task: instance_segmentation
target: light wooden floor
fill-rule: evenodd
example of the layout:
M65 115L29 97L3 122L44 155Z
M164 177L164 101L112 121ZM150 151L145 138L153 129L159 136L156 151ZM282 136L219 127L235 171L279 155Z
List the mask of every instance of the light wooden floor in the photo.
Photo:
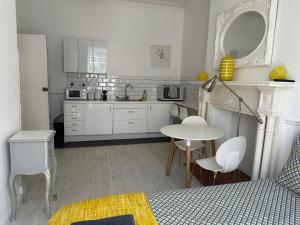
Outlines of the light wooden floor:
M154 144L146 144L128 145L97 147L62 149L56 150L56 157L58 162L57 177L57 186L58 200L51 203L52 213L66 204L90 198L121 193L128 192L156 192L184 188L185 166L178 167L178 154L176 152L170 177L165 176L165 165L168 148L168 143L156 143ZM18 208L16 221L11 224L15 225L47 225L47 218L44 211L45 205L44 201L45 181L42 175L27 177L28 197L27 202L23 204ZM194 177L192 180L192 186L200 186L199 182Z

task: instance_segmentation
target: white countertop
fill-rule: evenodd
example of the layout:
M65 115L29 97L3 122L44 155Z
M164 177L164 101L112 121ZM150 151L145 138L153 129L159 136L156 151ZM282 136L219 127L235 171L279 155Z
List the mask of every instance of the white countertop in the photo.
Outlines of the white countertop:
M26 130L24 131L20 131L11 137L9 140L10 143L17 142L33 142L44 141L48 141L52 138L55 133L55 131L53 130Z
M175 101L158 101L160 100L152 101L121 101L111 100L105 101L99 100L101 101L93 100L64 100L64 103L86 103L103 104L155 104L153 103L158 104L175 103L177 102Z

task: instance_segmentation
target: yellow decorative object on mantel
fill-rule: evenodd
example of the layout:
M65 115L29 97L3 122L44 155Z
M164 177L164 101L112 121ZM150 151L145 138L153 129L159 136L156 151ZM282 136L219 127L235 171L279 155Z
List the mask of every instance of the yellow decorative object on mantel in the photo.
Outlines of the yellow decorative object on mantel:
M230 55L225 55L225 57L221 60L220 67L219 75L219 79L223 81L231 81L233 80L234 72L234 61Z
M269 76L270 80L274 80L276 79L281 80L285 80L288 74L288 73L287 69L283 66L275 66L275 68L270 72Z
M208 78L208 76L207 72L204 71L200 71L198 75L198 81L206 81Z

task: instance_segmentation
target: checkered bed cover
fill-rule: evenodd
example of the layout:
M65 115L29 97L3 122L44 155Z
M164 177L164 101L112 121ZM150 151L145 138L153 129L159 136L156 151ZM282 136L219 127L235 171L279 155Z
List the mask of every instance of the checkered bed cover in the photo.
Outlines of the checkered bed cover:
M159 225L176 225L225 224L273 224L285 224L287 225L300 224L300 196L293 192L279 185L274 180L262 180L226 185L177 190L165 192L146 194L152 211Z

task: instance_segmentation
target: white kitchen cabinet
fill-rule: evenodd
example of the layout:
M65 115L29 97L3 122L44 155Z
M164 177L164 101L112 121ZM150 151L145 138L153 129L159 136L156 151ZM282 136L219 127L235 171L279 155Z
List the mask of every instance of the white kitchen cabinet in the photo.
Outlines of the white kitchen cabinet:
M113 104L104 104L86 103L85 106L85 135L97 135L112 134L113 122Z
M73 73L78 73L79 70L78 65L79 54L78 45L78 40L72 39L64 39L63 41L64 59L64 72Z
M100 74L104 74L107 73L107 45L106 41L93 41L93 60L94 64L93 65L94 73Z
M147 120L125 120L121 121L114 121L114 133L117 134L126 134L143 133L147 133Z
M65 103L64 106L64 121L65 119L64 126L64 131L66 136L73 136L80 135L84 135L84 113L85 115L84 108L84 104L72 103Z
M94 72L93 57L93 41L91 40L79 40L78 47L79 45L79 73L92 73Z
M148 132L151 133L156 132L160 132L161 127L168 125L170 120L170 115L171 103L150 103L152 104L148 104Z

